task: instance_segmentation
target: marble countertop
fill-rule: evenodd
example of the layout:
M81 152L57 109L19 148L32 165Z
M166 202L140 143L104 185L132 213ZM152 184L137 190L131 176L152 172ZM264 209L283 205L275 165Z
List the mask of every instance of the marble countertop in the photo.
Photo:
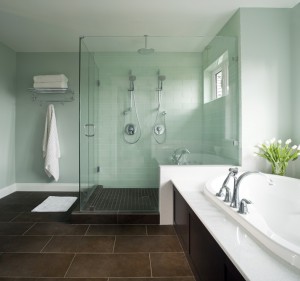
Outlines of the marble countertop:
M173 183L189 205L221 247L237 268L246 280L257 281L289 281L300 280L300 271L279 258L268 250L250 235L243 227L238 225L233 219L226 214L203 194L203 185L198 183L196 178L175 177L171 179Z

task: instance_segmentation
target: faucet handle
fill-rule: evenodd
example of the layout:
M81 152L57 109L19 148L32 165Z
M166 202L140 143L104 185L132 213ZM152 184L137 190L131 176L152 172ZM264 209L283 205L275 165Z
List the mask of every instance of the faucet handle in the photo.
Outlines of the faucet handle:
M218 197L222 197L224 195L223 190L225 187L226 186L222 186L219 191L219 192L216 193L217 198Z
M252 203L251 201L246 199L242 199L240 203L240 204L239 208L238 213L242 214L246 214L248 213L248 209L247 205L249 204L253 204Z
M236 167L231 167L233 168L229 168L229 172L233 174L234 175L236 175L238 172L238 168Z
M231 192L230 188L227 186L223 187L225 188L225 195L224 202L231 202L232 199Z

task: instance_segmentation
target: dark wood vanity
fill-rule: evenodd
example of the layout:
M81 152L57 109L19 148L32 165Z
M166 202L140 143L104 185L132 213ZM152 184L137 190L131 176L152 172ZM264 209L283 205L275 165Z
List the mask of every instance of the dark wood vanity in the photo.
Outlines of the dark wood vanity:
M175 186L173 187L174 193L174 226L186 255L188 259L197 281L238 281L245 280L209 232L198 217L189 206Z

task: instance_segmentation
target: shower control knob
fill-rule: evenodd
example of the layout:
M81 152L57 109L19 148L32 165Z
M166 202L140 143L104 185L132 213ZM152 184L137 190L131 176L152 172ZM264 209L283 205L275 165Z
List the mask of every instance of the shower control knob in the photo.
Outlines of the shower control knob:
M127 124L125 127L125 133L128 135L134 135L136 131L136 126L133 124Z
M156 125L154 128L154 133L157 135L161 135L165 132L165 128L164 125Z

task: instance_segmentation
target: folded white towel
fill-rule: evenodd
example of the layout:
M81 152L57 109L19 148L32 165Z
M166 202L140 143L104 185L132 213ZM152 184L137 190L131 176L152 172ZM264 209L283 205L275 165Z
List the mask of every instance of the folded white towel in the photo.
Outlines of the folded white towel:
M41 75L35 76L34 75L33 80L35 83L46 82L68 82L68 78L63 74L60 74L56 75Z
M37 82L33 84L33 87L36 88L68 88L68 83L66 82Z
M59 167L60 149L57 130L56 123L56 119L55 114L54 107L51 103L48 107L46 117L44 135L42 149L45 160L44 168L46 173L49 177L53 176L56 182L59 178Z

